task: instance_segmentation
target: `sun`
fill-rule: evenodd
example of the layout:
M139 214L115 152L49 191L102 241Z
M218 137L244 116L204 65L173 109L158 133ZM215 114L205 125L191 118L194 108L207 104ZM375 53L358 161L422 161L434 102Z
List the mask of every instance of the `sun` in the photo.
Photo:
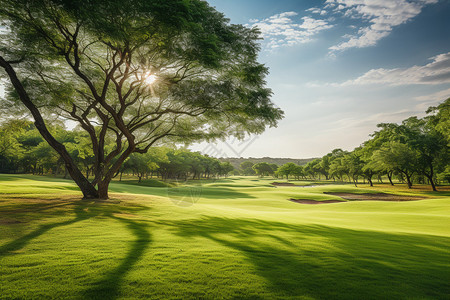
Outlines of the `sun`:
M157 80L157 76L153 74L148 74L145 79L145 82L150 85L154 83Z

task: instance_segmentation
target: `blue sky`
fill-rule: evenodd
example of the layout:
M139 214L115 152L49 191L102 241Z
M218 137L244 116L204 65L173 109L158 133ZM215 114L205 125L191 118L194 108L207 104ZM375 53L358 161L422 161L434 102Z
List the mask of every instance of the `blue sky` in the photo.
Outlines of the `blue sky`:
M366 140L377 129L376 124L383 122L399 122L412 115L423 116L427 107L437 104L450 96L450 0L339 0L307 1L285 0L208 0L210 4L235 23L259 27L263 37L260 60L270 68L270 74L267 79L268 85L274 91L273 102L285 111L285 117L276 128L268 129L265 133L242 142L231 140L213 145L201 144L192 148L214 156L273 157L284 157L301 158L321 156L336 148L351 150Z

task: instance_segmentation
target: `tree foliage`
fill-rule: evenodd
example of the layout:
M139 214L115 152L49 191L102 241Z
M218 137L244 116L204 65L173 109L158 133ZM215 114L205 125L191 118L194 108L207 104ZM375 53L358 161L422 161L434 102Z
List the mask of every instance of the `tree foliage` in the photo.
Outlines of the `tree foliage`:
M63 0L3 0L0 9L1 22L6 26L0 40L0 63L10 80L9 94L3 103L23 114L23 103L34 117L36 126L45 139L61 156L85 197L106 198L109 182L132 153L145 153L153 147L168 141L187 143L200 140L222 138L231 135L241 138L247 133L262 133L267 126L275 126L283 113L270 102L271 91L265 85L266 67L257 62L259 31L239 25L230 25L227 19L204 1L198 0L124 0L71 1ZM93 179L88 182L71 158L64 145L54 138L45 121L50 116L77 122L91 140L93 157L92 171Z
M297 177L297 179L301 176L303 176L303 168L300 166L294 163L286 163L278 168L277 172L279 176L286 176L286 179L289 180L289 176L293 176Z
M252 168L255 172L257 175L262 177L265 176L272 175L274 172L273 168L267 163L265 162L261 162L252 166Z

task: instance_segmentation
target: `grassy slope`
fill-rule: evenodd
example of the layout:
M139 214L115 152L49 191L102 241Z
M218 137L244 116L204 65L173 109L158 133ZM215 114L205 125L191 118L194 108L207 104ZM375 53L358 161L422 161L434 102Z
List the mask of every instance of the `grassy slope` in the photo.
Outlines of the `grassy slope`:
M115 200L104 203L81 201L74 185L67 181L41 177L0 175L0 298L150 298L288 298L323 299L327 298L358 299L425 299L450 298L450 194L446 192L434 194L417 189L409 191L401 187L356 188L345 185L322 186L309 188L291 187L271 187L269 178L264 180L235 178L181 188L155 188L113 183L111 187ZM318 205L303 205L290 202L287 198L331 199L335 196L323 195L323 191L366 192L384 191L433 197L422 201L400 202L353 202Z

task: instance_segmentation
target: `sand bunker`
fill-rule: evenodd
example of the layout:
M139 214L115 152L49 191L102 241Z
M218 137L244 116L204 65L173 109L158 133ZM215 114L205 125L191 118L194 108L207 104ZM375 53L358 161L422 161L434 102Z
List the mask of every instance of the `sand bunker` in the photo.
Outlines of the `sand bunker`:
M337 200L326 200L320 201L305 199L288 199L291 201L302 204L321 204L334 203L338 203L345 202L347 201Z
M340 197L347 200L360 201L413 201L418 200L425 199L425 197L417 196L410 196L400 195L381 193L364 193L358 194L354 193L334 192L324 192L324 194L339 196Z
M308 188L320 186L324 186L324 184L308 185L297 185L293 183L287 182L272 182L271 184L276 187L279 186L299 187L302 188Z
M285 182L272 182L271 184L275 186L297 186L293 183Z
M425 199L425 197L417 196L408 196L391 194L381 193L363 193L359 194L339 192L324 192L324 194L338 196L346 200L355 201L413 201L418 200ZM292 198L288 200L298 203L303 204L320 204L335 203L348 202L343 200L327 200L319 201L307 199L294 199Z

